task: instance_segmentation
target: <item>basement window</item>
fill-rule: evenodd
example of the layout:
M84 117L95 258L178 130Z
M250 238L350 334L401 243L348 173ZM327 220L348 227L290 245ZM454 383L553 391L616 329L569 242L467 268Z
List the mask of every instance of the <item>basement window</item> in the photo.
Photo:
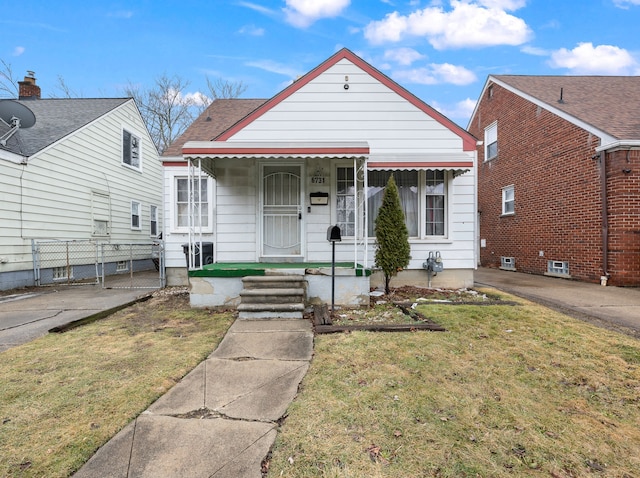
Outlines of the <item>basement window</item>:
M506 257L502 256L501 259L501 264L500 268L502 269L509 270L515 270L515 258L513 257Z
M569 276L569 263L566 261L554 261L550 260L548 263L547 273L555 275Z
M66 280L70 277L68 277L68 273L70 273L72 278L73 276L73 268L71 267L67 268L67 266L61 266L59 267L54 267L52 270L53 280Z

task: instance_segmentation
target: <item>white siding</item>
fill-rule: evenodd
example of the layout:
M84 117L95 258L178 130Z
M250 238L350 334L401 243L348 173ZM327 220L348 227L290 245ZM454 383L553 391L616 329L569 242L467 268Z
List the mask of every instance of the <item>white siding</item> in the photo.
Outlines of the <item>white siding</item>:
M387 87L347 60L343 60L307 84L234 135L229 141L369 141L372 156L381 154L434 153L460 152L462 148L461 138ZM349 90L344 90L345 76L349 77Z
M100 240L142 242L151 240L149 205L155 205L162 212L162 168L149 135L133 102L127 102L122 106L31 157L26 166L0 160L0 179L2 222L0 235L1 257L8 257L8 261L0 266L0 273L32 269L31 239ZM111 234L107 237L93 235L92 196L95 191L109 194L111 207L110 228ZM135 133L142 141L142 171L136 171L122 165L122 127ZM130 217L131 199L142 203L142 230L130 230Z

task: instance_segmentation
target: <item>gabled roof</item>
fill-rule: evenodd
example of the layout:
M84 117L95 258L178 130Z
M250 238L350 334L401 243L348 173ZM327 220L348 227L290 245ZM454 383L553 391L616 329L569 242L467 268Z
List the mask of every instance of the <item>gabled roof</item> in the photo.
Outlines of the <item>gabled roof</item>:
M640 76L535 76L495 75L489 77L487 84L492 81L557 113L563 113L571 117L576 124L584 123L610 136L621 140L640 139Z
M215 99L207 108L185 131L182 135L175 140L162 154L163 157L171 157L182 156L182 148L187 141L211 141L243 118L248 114L266 102L266 99Z
M225 141L236 133L297 91L343 59L350 61L374 78L457 135L463 140L463 151L474 151L476 147L476 139L468 132L428 105L375 68L347 49L343 48L321 64L294 82L282 91L249 114L244 118L215 138L218 141Z
M46 99L12 100L27 107L34 113L37 122L31 127L26 129L21 128L8 140L6 146L0 145L0 149L26 157L30 157L42 150L127 102L134 101L130 98L74 99ZM10 129L0 122L0 136Z

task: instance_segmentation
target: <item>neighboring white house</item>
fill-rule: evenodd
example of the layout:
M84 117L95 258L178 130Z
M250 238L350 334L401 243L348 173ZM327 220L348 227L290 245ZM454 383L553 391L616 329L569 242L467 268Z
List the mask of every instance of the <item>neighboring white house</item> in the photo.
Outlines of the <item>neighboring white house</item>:
M326 264L332 260L334 246L336 262L351 264L352 274L341 272L346 282L367 277L359 291L381 284L381 273L367 274L374 265L375 239L374 222L388 177L393 174L398 186L410 235L411 261L391 285L410 284L444 287L471 287L476 266L476 138L348 50L343 49L269 100L257 106L215 137L195 134L180 143L183 158L165 158L166 197L167 233L177 232L176 216L185 211L181 241L212 243L212 266L202 266L192 261L189 276L196 303L203 305L234 304L233 287L219 295L225 265L245 264L248 271L252 265L298 264L309 285L309 298L326 299L326 293L313 289L318 277L327 276ZM427 274L424 264L430 256L441 258L444 269L436 275ZM166 265L184 268L185 258L182 249L174 246ZM364 303L366 294L342 295L336 300L345 303ZM336 224L341 230L341 242L333 243L327 240L328 228ZM206 185L206 193L198 194L198 184Z
M0 169L0 290L33 285L36 281L32 245L39 241L85 241L99 243L149 243L161 233L162 217L162 167L155 147L134 100L130 98L72 99L40 99L40 89L31 75L20 82L20 100L0 100L0 111L31 112L35 118L34 126L14 128L11 123L0 121ZM61 278L69 271L48 271L48 278Z

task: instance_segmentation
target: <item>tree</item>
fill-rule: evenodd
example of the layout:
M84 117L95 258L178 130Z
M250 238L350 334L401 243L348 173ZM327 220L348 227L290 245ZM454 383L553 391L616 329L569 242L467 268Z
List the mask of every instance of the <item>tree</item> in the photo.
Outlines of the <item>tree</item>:
M19 94L18 84L18 80L14 76L11 64L4 61L5 60L0 60L1 65L0 72L0 97L5 97L18 98Z
M207 84L210 96L200 92L187 94L186 90L190 82L177 75L170 77L164 74L155 79L155 84L150 88L144 90L130 82L124 90L125 95L134 98L140 110L152 138L160 154L186 130L194 120L198 116L210 105L213 99L224 98L235 98L247 89L241 81L235 83L219 79L214 81L207 77Z
M127 96L133 97L139 108L154 143L161 154L172 142L180 136L193 121L195 116L194 110L195 100L194 95L188 95L184 93L190 82L176 75L170 77L164 74L156 78L153 87L145 89L131 83L125 87L124 92Z
M384 193L382 203L375 221L375 232L377 243L375 255L375 263L383 272L385 280L385 293L390 294L390 281L398 272L409 264L410 257L410 246L408 240L408 233L397 187L392 174L387 183Z

